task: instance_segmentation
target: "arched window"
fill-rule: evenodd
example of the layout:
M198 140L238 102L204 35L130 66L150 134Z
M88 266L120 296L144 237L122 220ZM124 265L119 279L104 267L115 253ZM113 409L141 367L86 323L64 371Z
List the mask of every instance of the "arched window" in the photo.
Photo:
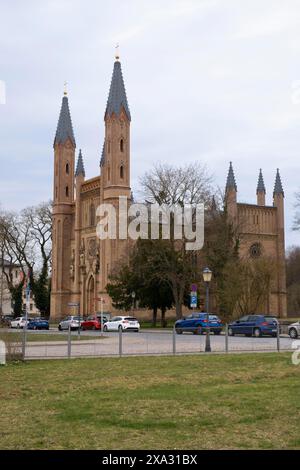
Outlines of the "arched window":
M123 152L124 152L124 142L122 138L120 141L120 151Z
M90 207L90 226L94 226L95 224L95 207L93 203L92 203Z
M66 174L69 174L69 163L67 163L66 166Z
M110 152L110 141L108 141L107 146L107 150L109 154Z
M65 191L66 197L69 197L69 188L70 187L66 186Z
M110 166L108 166L107 171L107 178L109 182L110 179Z
M124 177L124 169L123 165L121 165L120 170L120 178L123 179Z

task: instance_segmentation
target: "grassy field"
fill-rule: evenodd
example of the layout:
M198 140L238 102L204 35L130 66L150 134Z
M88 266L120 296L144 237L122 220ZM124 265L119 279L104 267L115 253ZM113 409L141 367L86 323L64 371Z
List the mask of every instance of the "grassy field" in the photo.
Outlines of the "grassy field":
M244 354L240 355L217 355L207 356L116 358L42 361L14 364L0 368L0 414L1 418L0 449L189 449L236 448L285 449L300 448L300 366L292 366L290 354Z

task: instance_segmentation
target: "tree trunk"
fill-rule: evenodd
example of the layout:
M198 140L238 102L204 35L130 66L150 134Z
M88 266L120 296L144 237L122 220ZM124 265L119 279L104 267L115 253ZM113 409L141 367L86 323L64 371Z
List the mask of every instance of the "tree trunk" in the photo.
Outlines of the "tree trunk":
M166 308L162 308L161 311L161 325L164 329L167 325L167 322L165 318L166 310Z
M154 307L153 309L152 322L152 326L155 327L156 327L157 317L157 307Z

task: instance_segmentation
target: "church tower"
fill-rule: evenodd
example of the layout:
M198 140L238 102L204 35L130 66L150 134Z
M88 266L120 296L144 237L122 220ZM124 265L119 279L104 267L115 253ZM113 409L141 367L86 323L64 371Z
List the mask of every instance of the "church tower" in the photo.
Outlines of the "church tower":
M72 226L74 206L74 170L75 152L76 144L74 136L67 94L65 90L64 94L55 137L54 142L54 182L53 211L52 215L53 225L52 285L51 298L51 313L52 317L57 317L68 310L67 305L69 301L70 287L70 277L69 273L70 267L71 249Z
M126 198L129 203L131 197L130 178L130 130L131 116L128 104L119 55L117 50L106 108L104 117L105 127L105 138L100 165L101 169L101 200L105 203L113 204L118 215L119 199L120 195ZM102 287L103 291L108 281L108 276L115 262L122 256L127 244L127 240L107 240L102 245L101 258L106 260L105 267L103 264L101 269Z
M236 183L233 169L232 162L230 162L230 164L226 183L225 194L225 202L227 210L228 216L232 222L236 222L237 220L237 187Z

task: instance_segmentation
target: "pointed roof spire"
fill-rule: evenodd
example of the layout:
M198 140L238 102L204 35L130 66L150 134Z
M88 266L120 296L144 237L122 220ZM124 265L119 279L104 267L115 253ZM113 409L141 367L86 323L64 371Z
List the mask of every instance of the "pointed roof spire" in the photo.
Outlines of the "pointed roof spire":
M282 194L284 197L284 193L282 185L280 175L278 167L277 169L275 183L274 189L273 196L275 196L275 194Z
M116 50L114 66L110 88L105 114L107 114L110 116L114 113L119 116L122 107L122 105L128 118L131 122L131 117L129 108L127 100L125 87L122 73L121 64L119 60L119 53L118 48Z
M75 136L74 136L71 117L68 102L68 98L65 91L63 96L61 108L58 123L55 137L54 142L54 146L57 144L63 144L67 141L68 137L76 148Z
M83 160L81 149L79 151L79 155L78 157L76 170L75 175L75 177L79 177L77 176L81 175L85 177L85 172Z
M229 189L234 189L236 192L237 190L237 186L235 180L234 172L233 171L232 162L230 162L230 164L227 178L226 187L226 191Z
M101 155L100 163L100 167L104 166L105 160L105 143L104 141Z
M257 186L257 190L256 193L261 192L266 193L266 190L263 177L262 173L262 169L260 169L259 174L258 182Z

